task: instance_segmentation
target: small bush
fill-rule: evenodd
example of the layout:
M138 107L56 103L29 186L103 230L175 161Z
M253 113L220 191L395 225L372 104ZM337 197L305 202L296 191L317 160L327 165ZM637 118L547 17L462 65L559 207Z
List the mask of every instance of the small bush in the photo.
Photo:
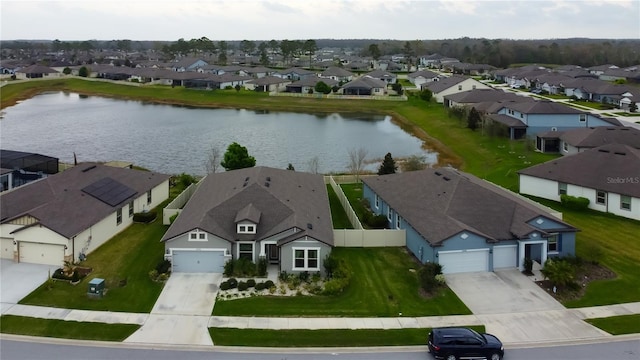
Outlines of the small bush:
M440 281L435 278L442 273L442 266L441 264L429 262L422 266L418 273L420 284L423 290L430 292L437 288L441 285Z
M275 285L273 281L269 280L268 280L264 283L265 287L265 288L269 288L270 289L274 287L275 287Z
M154 211L149 211L147 212L135 213L133 216L133 221L139 223L149 223L153 222L156 218L158 214Z
M238 286L238 282L237 279L233 278L228 279L227 281L229 284L230 288L236 288Z
M169 276L169 274L165 273L161 273L163 274L159 274L158 279L160 281L164 281L168 280Z
M266 286L264 282L260 282L255 284L255 289L259 291L262 290L263 290L267 287Z
M149 272L149 276L151 280L156 281L158 277L159 274L157 270L154 269Z
M303 271L298 274L298 277L301 282L305 282L305 283L309 281L310 275L308 271Z
M285 271L281 271L278 278L281 281L287 281L289 277L288 273Z
M231 259L227 261L224 266L223 274L225 277L229 277L233 275L234 262Z
M588 207L589 203L589 199L582 197L575 197L570 195L562 194L561 197L561 203L566 207L570 209L577 210L586 210Z
M264 257L260 257L257 264L257 275L261 277L263 277L267 275L267 259Z
M372 228L375 229L383 229L388 228L389 222L387 216L380 214L382 215L373 215L369 220L367 224Z
M231 287L228 281L225 281L220 284L220 290L227 290L231 289Z
M157 272L161 274L163 273L167 273L170 271L171 267L171 263L169 260L165 259L163 259L156 267Z
M336 295L342 293L349 283L349 279L343 278L334 278L324 283L324 289L321 294L328 295Z
M533 264L533 260L530 258L525 258L524 261L524 272L527 274L532 274Z
M237 285L239 291L246 291L249 287L247 283L248 282L240 281Z
M196 180L194 176L185 173L181 173L178 178L178 182L184 187L186 188L187 187L193 183L197 181Z
M247 280L247 283L248 287L252 288L256 286L256 281L254 279L251 279Z
M175 220L179 214L180 213L175 213L174 215L170 216L169 220L170 222L171 225Z

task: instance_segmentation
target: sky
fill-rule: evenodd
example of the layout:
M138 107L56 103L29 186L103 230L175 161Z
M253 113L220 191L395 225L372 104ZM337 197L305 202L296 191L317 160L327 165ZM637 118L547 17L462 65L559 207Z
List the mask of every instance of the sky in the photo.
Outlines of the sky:
M446 0L183 0L0 0L0 40L35 39L70 41L75 40L170 40L199 38L205 36L212 40L246 40L365 39L420 40L461 38L542 39L580 37L593 38L640 39L640 0L536 0L532 1Z

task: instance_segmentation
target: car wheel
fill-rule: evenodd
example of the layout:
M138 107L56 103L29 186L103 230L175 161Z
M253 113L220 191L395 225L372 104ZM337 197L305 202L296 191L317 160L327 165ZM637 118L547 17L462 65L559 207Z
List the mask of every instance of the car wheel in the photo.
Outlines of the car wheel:
M446 360L457 360L457 357L453 354L449 354L446 358Z
M490 356L490 360L501 360L501 358L500 354L496 353L494 353Z

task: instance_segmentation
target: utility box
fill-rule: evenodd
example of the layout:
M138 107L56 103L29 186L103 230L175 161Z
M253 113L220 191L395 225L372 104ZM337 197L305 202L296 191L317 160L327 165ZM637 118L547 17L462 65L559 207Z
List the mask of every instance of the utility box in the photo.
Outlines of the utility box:
M105 280L100 278L94 278L89 282L88 287L87 295L90 297L101 297L104 295L105 287Z

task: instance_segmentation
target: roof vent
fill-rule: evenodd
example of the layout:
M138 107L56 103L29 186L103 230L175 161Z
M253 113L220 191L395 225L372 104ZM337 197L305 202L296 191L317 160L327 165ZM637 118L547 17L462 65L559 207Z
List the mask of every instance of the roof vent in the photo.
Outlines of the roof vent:
M246 182L244 182L243 185L243 187L246 187L248 183Z
M268 175L268 177L266 177L266 181L271 181L271 179Z
M435 175L439 176L443 175L439 172L437 171L436 170Z
M597 151L605 153L609 153L609 150L604 149L600 149Z
M307 223L307 228L311 230L312 228L313 230L313 225L311 223Z
M445 177L442 178L446 181L449 181L450 179L450 178L445 176Z
M248 177L246 177L245 180L245 182L248 182L250 178Z
M269 187L270 185L270 183L269 182L265 182L264 185L265 187Z
M619 152L614 152L614 154L619 155L625 156L626 154L627 153Z
M97 167L96 165L93 165L87 168L82 170L82 172L87 172Z

